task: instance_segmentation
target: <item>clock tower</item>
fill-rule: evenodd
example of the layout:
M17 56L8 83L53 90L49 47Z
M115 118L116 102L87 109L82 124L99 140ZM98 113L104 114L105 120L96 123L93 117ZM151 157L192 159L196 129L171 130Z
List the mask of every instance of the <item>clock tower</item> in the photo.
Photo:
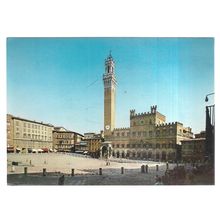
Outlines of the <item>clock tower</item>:
M116 87L115 68L115 63L111 54L111 51L109 55L105 60L105 72L103 76L104 88L104 132L105 138L109 138L107 137L110 136L112 131L115 127L115 97Z

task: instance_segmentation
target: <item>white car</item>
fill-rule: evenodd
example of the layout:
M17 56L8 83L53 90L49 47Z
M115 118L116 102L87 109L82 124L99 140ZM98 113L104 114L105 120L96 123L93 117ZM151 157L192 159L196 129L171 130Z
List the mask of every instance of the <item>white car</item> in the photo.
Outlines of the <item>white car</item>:
M44 151L45 150L39 149L38 148L38 153L43 153Z

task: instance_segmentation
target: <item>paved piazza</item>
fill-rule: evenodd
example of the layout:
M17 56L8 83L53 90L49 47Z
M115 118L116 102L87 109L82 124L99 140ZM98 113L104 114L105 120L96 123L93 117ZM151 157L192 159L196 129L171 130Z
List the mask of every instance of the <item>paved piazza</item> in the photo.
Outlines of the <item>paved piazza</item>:
M166 169L166 163L147 161L138 161L123 159L115 159L110 160L110 165L107 166L105 160L89 158L80 155L56 153L50 153L46 154L7 154L7 162L8 184L11 185L15 184L36 185L57 185L59 177L63 174L65 175L65 185L150 185L155 183L155 176L157 175L162 176ZM141 173L141 165L148 165L149 169L149 174ZM46 168L47 173L46 177L42 177L43 168ZM25 166L28 170L28 175L23 175ZM18 166L12 166L12 161L18 162ZM75 176L71 177L71 169L74 169ZM176 165L173 164L168 164L171 169ZM124 174L121 174L121 167L124 167ZM102 168L102 175L99 175L99 168ZM156 165L159 165L159 171L156 171Z

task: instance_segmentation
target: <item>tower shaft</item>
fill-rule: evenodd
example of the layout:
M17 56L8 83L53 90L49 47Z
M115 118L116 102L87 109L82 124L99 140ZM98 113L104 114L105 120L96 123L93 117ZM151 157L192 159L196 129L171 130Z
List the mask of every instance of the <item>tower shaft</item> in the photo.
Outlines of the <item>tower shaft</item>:
M115 66L113 65L115 64L111 55L111 53L105 61L105 72L103 76L104 88L104 133L105 137L106 137L110 136L112 131L115 127L115 108L116 82L115 74L114 69Z

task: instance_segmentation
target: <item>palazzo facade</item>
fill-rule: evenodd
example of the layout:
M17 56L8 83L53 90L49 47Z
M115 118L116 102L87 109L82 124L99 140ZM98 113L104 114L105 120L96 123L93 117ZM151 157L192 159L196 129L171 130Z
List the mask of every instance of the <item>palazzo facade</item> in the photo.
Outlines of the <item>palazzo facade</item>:
M105 72L103 76L104 88L104 133L105 141L110 141L112 144L112 156L120 158L132 158L154 160L161 161L165 161L181 159L181 141L193 138L192 128L183 126L183 124L179 122L166 123L166 116L157 111L157 106L151 106L150 112L138 113L134 110L130 110L130 127L126 128L115 128L115 110L116 88L115 63L110 53L105 62Z

